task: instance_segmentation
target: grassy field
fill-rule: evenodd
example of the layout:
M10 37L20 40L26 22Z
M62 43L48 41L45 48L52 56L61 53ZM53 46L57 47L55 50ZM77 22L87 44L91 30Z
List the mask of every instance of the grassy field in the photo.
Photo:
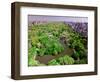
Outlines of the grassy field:
M83 64L87 64L87 47L86 42L87 42L85 38L78 33L74 31L71 27L71 26L68 25L62 22L57 22L59 23L55 22L50 22L52 23L36 24L32 25L28 31L28 66L41 66L58 65L62 65Z

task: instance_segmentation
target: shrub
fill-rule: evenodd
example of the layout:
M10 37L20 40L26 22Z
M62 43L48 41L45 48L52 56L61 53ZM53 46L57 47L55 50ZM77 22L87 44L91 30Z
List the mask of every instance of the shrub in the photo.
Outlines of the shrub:
M70 65L75 63L73 62L75 62L73 58L67 55L65 55L65 56L57 58L58 59L54 59L48 62L48 65Z
M57 59L54 59L50 61L49 60L48 65L61 65L55 60Z
M77 60L73 63L76 64L87 64L87 60L88 59L84 58L78 61Z

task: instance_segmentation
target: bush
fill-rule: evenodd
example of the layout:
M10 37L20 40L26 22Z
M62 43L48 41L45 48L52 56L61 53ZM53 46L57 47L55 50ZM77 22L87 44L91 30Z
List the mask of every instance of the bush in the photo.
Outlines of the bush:
M88 59L84 58L78 61L77 60L73 63L76 64L87 64L87 60Z
M60 65L59 62L58 63L56 59L54 59L50 61L49 60L48 65Z
M58 59L54 59L48 62L48 65L70 65L75 63L73 62L75 62L73 58L67 55L65 55L65 56L57 58Z

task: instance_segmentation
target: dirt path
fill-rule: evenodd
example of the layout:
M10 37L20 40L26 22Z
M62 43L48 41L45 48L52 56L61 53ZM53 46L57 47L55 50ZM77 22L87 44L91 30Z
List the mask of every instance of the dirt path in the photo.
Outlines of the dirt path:
M61 53L57 55L53 56L54 55L47 55L41 56L37 56L36 59L37 60L41 63L47 64L48 62L49 61L53 59L55 59L68 54L69 55L71 55L73 53L72 49L66 48L68 49L66 49Z

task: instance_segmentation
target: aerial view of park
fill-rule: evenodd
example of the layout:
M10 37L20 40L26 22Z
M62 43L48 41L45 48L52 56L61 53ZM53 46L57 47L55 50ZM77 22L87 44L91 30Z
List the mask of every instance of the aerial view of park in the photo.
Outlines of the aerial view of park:
M88 18L86 17L82 17L64 16L55 16L37 15L28 15L28 66L48 66L63 65L67 65L88 64Z

